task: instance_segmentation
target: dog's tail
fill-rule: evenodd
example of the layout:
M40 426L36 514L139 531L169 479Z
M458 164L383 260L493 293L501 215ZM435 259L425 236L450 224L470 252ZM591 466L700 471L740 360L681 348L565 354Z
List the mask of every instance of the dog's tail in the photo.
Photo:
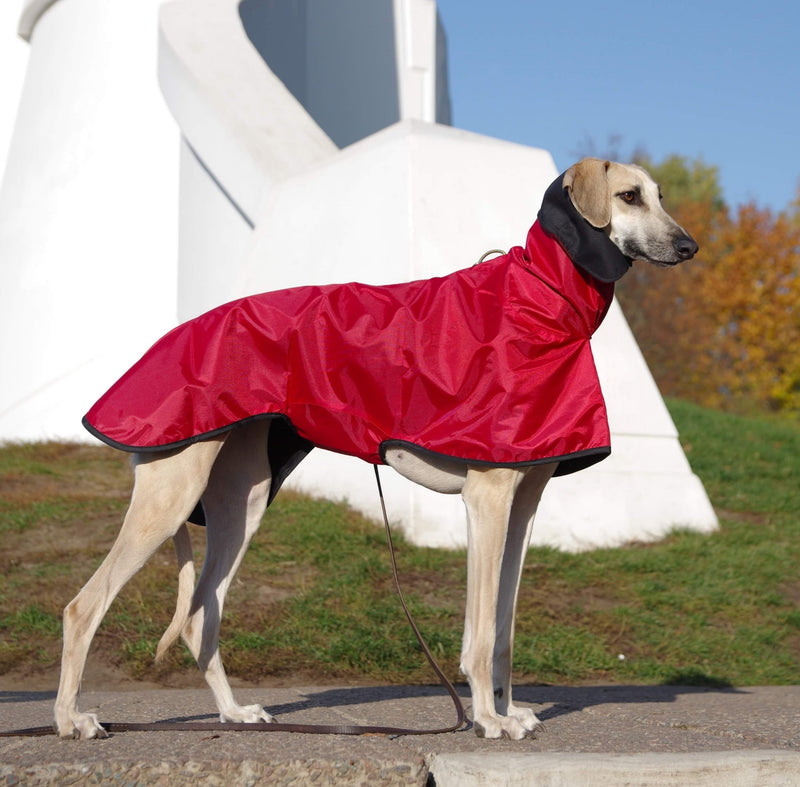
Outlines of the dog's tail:
M174 535L173 540L179 568L178 581L178 590L175 613L168 627L158 643L155 659L157 663L163 658L166 652L178 639L188 618L195 585L195 569L191 539L187 525L184 523Z

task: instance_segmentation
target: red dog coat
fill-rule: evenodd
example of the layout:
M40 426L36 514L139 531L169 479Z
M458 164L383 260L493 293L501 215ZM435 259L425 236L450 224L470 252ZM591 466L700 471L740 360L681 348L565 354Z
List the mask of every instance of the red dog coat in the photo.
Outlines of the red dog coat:
M247 297L219 307L176 328L156 343L89 411L83 422L97 438L126 451L156 451L182 446L228 430L251 418L273 418L269 450L275 479L271 495L313 445L381 464L387 447L406 445L473 464L524 465L559 461L558 474L569 473L599 461L611 451L606 411L590 347L590 338L606 314L613 295L613 282L630 264L604 234L593 229L573 209L558 180L550 189L524 248L515 247L505 255L443 277L386 286L351 284L301 287Z

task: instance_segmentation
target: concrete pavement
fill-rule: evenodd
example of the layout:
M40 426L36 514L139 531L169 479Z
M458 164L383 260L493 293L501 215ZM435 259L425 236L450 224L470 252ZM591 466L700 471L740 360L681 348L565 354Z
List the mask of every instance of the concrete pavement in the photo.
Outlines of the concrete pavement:
M434 785L441 787L480 785L721 785L800 785L800 686L716 690L675 686L600 686L592 687L517 687L515 699L530 704L547 728L535 738L518 742L480 740L469 730L435 736L327 736L285 733L126 732L102 740L81 742L48 738L0 738L0 783L11 785L102 783L192 785L205 784ZM449 699L439 687L380 687L236 689L237 699L243 703L263 702L280 721L429 727L448 725L455 716ZM102 721L215 720L209 691L161 689L84 693L81 709L96 709ZM53 692L0 691L0 729L46 725L52 720Z

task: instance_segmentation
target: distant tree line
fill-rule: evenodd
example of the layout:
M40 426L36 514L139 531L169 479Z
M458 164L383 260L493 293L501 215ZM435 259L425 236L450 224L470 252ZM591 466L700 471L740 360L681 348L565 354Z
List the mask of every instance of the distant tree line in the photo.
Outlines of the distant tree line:
M794 201L778 213L750 202L733 208L724 201L716 167L674 154L657 163L641 152L634 157L662 185L665 207L698 241L701 250L695 260L667 271L638 263L618 284L617 295L637 340L663 393L717 408L746 412L767 409L800 416L800 189Z

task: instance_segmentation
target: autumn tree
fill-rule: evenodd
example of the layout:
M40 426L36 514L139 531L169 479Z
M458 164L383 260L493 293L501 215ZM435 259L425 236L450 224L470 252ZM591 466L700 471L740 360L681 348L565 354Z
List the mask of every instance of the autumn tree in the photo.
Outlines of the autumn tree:
M619 298L634 333L663 392L712 406L743 411L766 407L800 415L800 191L797 201L778 214L749 202L732 211L722 200L716 168L673 155L659 164L644 160L644 164L661 184L668 210L701 244L696 260L666 271L640 262L618 285Z

